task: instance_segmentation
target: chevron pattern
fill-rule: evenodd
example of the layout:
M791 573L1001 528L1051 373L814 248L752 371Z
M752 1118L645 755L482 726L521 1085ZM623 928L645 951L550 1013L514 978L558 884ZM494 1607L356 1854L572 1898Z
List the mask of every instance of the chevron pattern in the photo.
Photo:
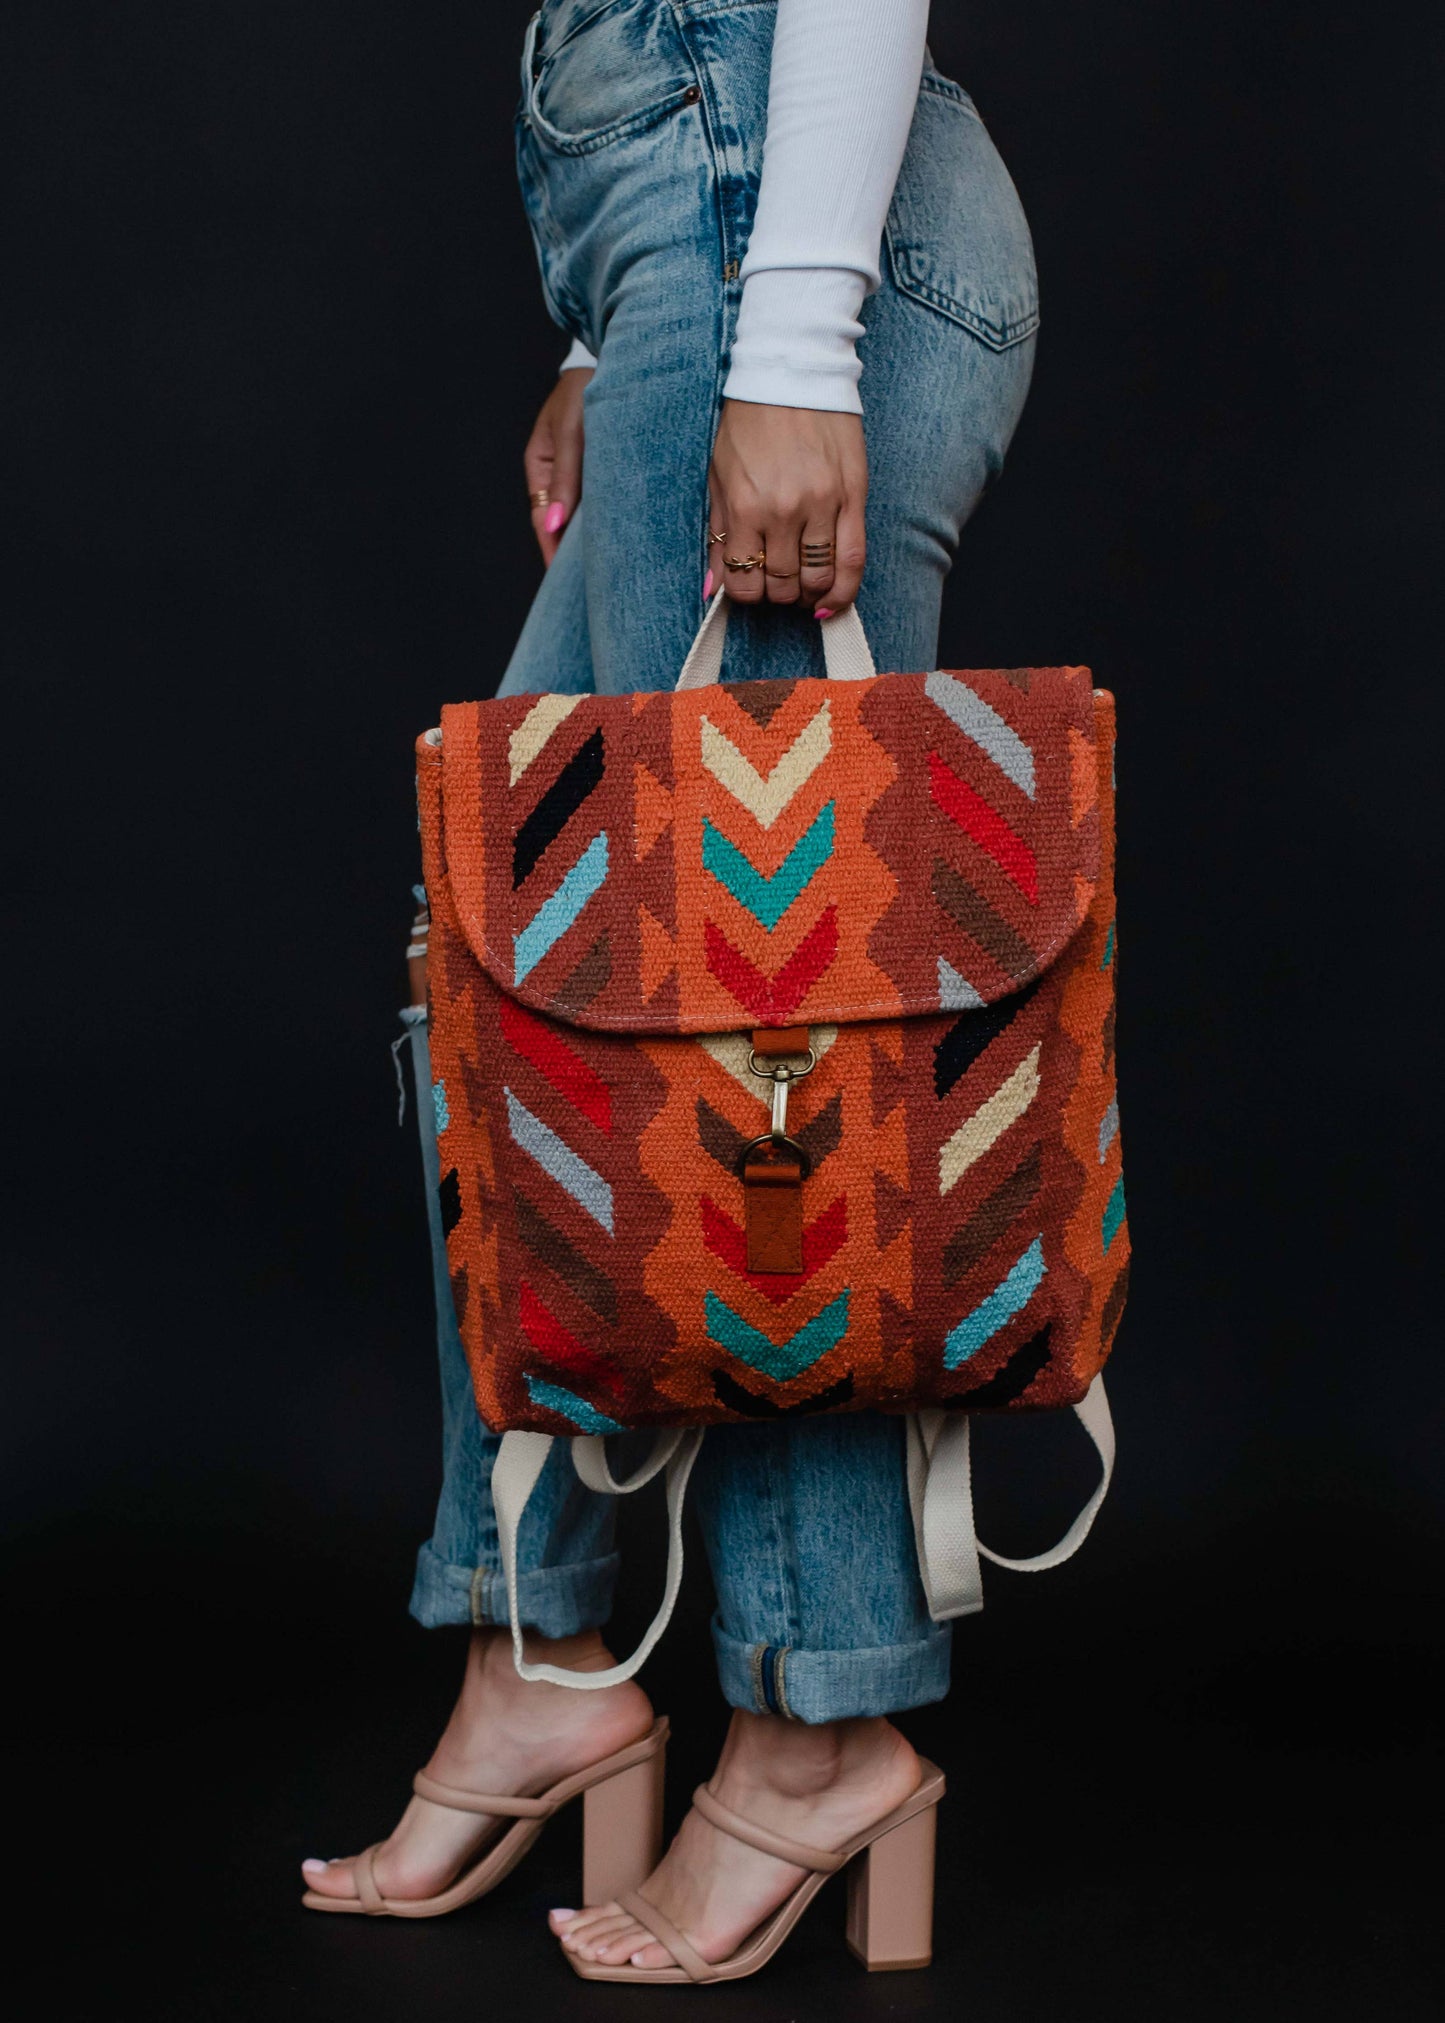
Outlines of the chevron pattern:
M764 874L708 820L704 819L702 858L704 868L770 933L832 854L834 843L834 804L829 802L772 875Z
M750 1368L783 1383L806 1371L838 1345L847 1331L850 1293L846 1288L824 1309L780 1344L747 1322L716 1294L708 1290L704 1298L709 1337Z
M951 1371L976 1354L1025 1308L1044 1281L1046 1270L1042 1238L1036 1238L986 1298L949 1331L945 1341L943 1358L945 1367Z
M831 963L839 947L836 909L830 907L810 930L794 952L770 978L727 940L726 936L709 921L706 939L707 960L710 971L725 985L754 1025L785 1026L791 1023L809 990Z
M1127 1294L1129 1254L1113 1044L1112 713L1081 670L978 670L845 683L761 683L671 695L519 697L445 711L442 746L419 752L419 794L432 909L431 1028L441 1210L458 1318L486 1423L572 1433L947 1402L969 1409L1031 1409L1076 1399L1111 1346ZM765 1123L767 1091L746 1066L753 1026L806 1024L817 1065L792 1091L788 1125L813 1162L804 1186L800 1271L749 1273L738 1154Z
M823 763L833 747L829 704L825 702L765 777L759 772L724 733L704 716L700 726L702 764L723 787L766 831L772 827L800 790Z
M520 984L574 924L589 900L597 894L607 877L609 865L608 839L605 832L598 834L566 873L557 888L540 906L517 937L514 946L514 982Z
M847 1240L847 1196L839 1196L803 1231L803 1270L798 1274L750 1273L746 1265L746 1240L744 1228L707 1196L700 1200L702 1240L707 1250L750 1284L763 1297L778 1305L787 1303L842 1250Z
M949 1136L939 1151L939 1192L947 1194L1028 1110L1037 1097L1041 1084L1039 1069L1041 1049L1036 1047L993 1094Z
M509 787L515 787L527 770L541 754L554 733L581 703L583 697L574 695L546 694L530 706L523 720L512 733L508 743Z
M566 1144L562 1138L529 1110L508 1088L503 1091L510 1133L515 1144L524 1152L610 1236L614 1233L612 1190L608 1182Z

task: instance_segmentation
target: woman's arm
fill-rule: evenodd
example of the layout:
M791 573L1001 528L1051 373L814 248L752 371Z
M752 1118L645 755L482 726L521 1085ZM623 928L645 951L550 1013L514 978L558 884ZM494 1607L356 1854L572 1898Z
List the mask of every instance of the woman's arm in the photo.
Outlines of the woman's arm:
M743 601L809 602L826 611L855 598L866 558L865 515L867 476L856 347L863 296L879 284L881 237L916 104L927 26L928 0L778 0L763 171L755 222L743 268L743 294L710 479L713 530L728 535L712 552L721 558L767 555L767 569L721 571L730 594ZM818 543L832 558L808 564L803 550Z
M741 601L808 602L825 614L856 597L866 556L865 519L867 476L856 347L863 296L879 284L881 237L916 104L927 26L928 0L778 0L763 171L755 222L743 268L743 294L710 478L712 529L728 537L711 551L717 558L766 556L766 568L720 572L730 594Z
M771 405L859 413L858 314L865 295L879 286L881 238L916 105L927 30L928 0L778 0L762 177L752 233L742 268L743 292L725 398Z

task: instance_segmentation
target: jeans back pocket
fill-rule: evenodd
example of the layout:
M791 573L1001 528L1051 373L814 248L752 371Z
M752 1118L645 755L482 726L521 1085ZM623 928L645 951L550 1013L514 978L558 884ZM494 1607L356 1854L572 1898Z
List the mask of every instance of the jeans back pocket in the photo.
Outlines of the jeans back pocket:
M970 98L957 84L927 69L884 234L892 273L899 291L964 326L989 347L1000 351L1029 337L1039 324L1038 284L1031 236L1017 191Z

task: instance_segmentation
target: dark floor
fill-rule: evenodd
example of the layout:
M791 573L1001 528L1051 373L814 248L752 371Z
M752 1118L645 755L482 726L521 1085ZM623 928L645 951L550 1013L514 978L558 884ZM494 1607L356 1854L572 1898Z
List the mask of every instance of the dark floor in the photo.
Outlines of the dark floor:
M947 1768L935 1967L919 1974L866 1977L841 1946L842 1887L831 1885L775 1965L755 1980L709 1993L710 2013L761 2019L903 2017L957 2010L976 2023L1351 2017L1435 2023L1445 2008L1438 1908L1439 1693L1421 1650L1396 1631L1407 1595L1375 1591L1345 1622L1299 1607L1296 1580L1215 1550L1165 1595L1100 1554L1091 1573L996 1585L986 1614L963 1628L951 1702L909 1718L910 1734ZM297 1907L296 1860L349 1851L385 1830L447 1704L460 1646L399 1622L370 1586L307 1616L297 1580L274 1565L272 1612L258 1616L256 1566L196 1568L126 1534L88 1542L96 1612L83 1649L64 1644L61 1559L37 1552L19 1586L35 1691L7 1746L11 1829L27 1818L27 1786L57 1830L38 1860L67 1913L61 1940L22 1920L8 1947L20 2016L335 2023L551 2016L608 2022L675 1998L575 1982L546 1935L544 1909L576 1896L576 1822L561 1822L494 1897L447 1920L414 1924L309 1917ZM681 1730L668 1781L673 1816L708 1765L721 1725L705 1672L705 1594L697 1593L652 1673L653 1694ZM1369 1596L1363 1554L1325 1537L1321 1566L1344 1587Z

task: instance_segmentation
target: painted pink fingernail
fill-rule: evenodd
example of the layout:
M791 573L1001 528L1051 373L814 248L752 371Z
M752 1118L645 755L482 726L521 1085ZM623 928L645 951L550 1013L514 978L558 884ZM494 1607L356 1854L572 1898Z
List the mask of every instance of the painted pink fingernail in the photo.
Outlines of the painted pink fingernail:
M827 607L817 607L814 613L815 619L821 621L826 620L835 615L834 609Z
M564 502L556 501L548 509L544 523L544 530L549 534L555 534L561 530L565 524L568 516L568 509Z
M714 587L714 573L710 567L706 573L703 586L703 596L705 601L711 598Z

